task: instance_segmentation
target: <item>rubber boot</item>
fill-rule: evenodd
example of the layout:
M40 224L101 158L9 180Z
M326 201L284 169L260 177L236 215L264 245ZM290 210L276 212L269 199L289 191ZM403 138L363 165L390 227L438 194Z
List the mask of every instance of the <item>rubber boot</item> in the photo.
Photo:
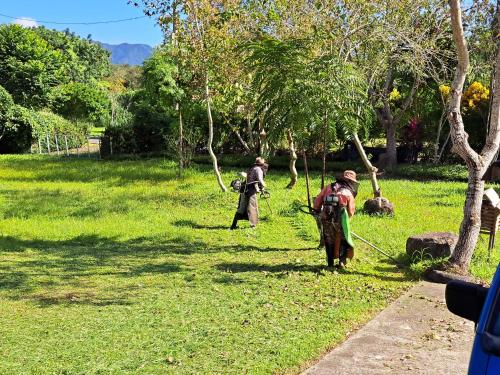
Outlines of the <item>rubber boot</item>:
M325 248L327 257L327 261L328 267L333 267L334 265L334 257L333 250L332 246L326 245Z
M232 224L230 228L230 230L233 230L238 228L237 223L239 219L239 215L237 212L234 216Z

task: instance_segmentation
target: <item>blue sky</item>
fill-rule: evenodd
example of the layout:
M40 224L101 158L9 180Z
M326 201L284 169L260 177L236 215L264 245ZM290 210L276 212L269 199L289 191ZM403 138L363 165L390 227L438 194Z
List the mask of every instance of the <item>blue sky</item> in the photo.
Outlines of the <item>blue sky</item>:
M16 17L33 19L38 24L43 24L39 21L72 22L90 22L114 20L143 16L142 10L127 4L127 0L1 0L0 5L0 14ZM143 18L126 22L97 25L62 25L44 24L47 28L62 30L69 28L77 34L86 37L91 34L93 40L114 44L125 43L142 43L155 46L162 42L162 33L159 27L155 25L155 19ZM10 23L16 21L0 16L0 23ZM31 21L22 20L17 22L32 24Z

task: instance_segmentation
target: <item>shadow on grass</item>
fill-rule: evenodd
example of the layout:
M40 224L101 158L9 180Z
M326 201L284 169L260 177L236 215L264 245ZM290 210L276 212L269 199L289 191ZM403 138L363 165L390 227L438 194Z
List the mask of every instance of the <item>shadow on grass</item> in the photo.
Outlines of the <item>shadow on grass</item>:
M217 230L220 230L229 229L230 225L225 226L223 225L208 225L196 223L195 221L191 220L178 220L172 223L174 226L181 227L185 227L195 229Z
M224 272L235 273L258 272L281 273L284 277L287 273L294 272L306 272L319 273L327 267L318 265L296 264L272 264L244 263L221 263L215 266L219 270Z
M293 263L271 265L267 264L249 263L221 263L215 266L219 270L224 272L233 273L258 272L265 272L278 274L279 277L284 277L290 273L297 272L302 272L321 273L331 271L335 271L342 275L353 275L376 278L385 281L399 282L413 279L413 274L403 270L399 270L394 267L374 267L374 270L383 272L382 274L376 273L361 272L352 267L345 269L328 268L322 265L292 264ZM396 271L401 274L401 277L383 274L385 272L389 272L393 273Z
M106 238L95 235L85 235L62 241L41 239L29 240L6 236L0 237L0 252L16 259L0 265L0 292L4 292L12 299L31 299L30 294L40 290L61 290L65 288L82 289L82 279L94 278L104 278L112 284L110 292L119 284L127 283L115 278L127 278L131 279L145 275L165 275L189 271L191 267L189 257L194 254L252 252L280 252L290 250L285 248L225 245L217 246L198 241L189 241L184 238L169 239L153 237L142 237L124 241L120 241L114 238ZM42 297L43 306L58 303L87 303L95 305L115 304L124 304L124 301L106 301L103 297L95 298L66 298L65 295L54 294ZM31 252L28 257L21 255L27 251ZM222 278L218 282L231 282ZM234 284L239 282L233 279ZM118 294L122 293L119 289Z
M57 294L36 294L29 297L30 300L40 307L48 307L56 305L91 305L101 307L115 305L127 306L132 305L132 301L126 298L101 296L95 293L89 292L69 292L71 293Z

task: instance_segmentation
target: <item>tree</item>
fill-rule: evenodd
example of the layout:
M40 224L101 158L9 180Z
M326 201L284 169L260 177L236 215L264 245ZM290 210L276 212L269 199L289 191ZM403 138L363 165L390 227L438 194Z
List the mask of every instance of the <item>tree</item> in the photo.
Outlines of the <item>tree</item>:
M0 139L2 138L9 124L8 123L10 116L14 106L14 102L11 96L7 90L0 86Z
M11 94L15 102L24 106L43 107L48 103L50 88L66 81L64 66L64 59L60 51L55 50L43 39L31 29L27 29L17 25L1 25L0 30L0 81L5 89Z
M235 0L220 0L215 2L206 0L181 0L177 1L171 0L164 1L150 0L143 0L142 4L146 14L158 17L158 21L165 31L166 35L171 34L173 19L178 20L176 27L176 37L182 50L186 51L182 59L184 64L188 67L193 75L193 81L197 83L199 91L196 99L203 99L206 108L208 123L208 133L207 146L218 184L223 192L227 191L219 170L217 158L213 150L214 130L214 125L212 109L213 105L213 96L217 94L213 89L218 78L218 73L220 69L220 61L224 61L225 57L234 50L237 31L238 13L239 2ZM173 10L184 16L177 18L173 16ZM130 2L138 7L139 2Z
M64 61L64 73L69 81L84 83L93 83L110 74L110 53L106 50L98 43L93 41L89 38L83 39L68 30L64 32L53 30L41 26L30 30L47 42L53 49L61 54Z
M497 1L496 20L492 26L496 50L493 65L491 89L491 98L489 129L485 144L480 153L473 150L468 141L468 135L465 131L461 110L461 105L464 85L470 64L469 53L463 26L461 9L459 0L449 0L452 29L458 63L451 89L448 105L448 119L450 124L453 149L465 162L469 173L467 194L464 206L464 216L460 228L459 238L454 253L450 259L451 267L455 267L462 271L468 271L470 263L479 235L481 219L481 208L484 189L483 177L499 148L500 140L500 40L500 1Z
M109 124L110 110L110 102L107 94L103 88L97 86L93 86L81 83L68 83L54 88L51 93L51 104L54 111L68 119L75 121L87 121L99 124L103 126Z

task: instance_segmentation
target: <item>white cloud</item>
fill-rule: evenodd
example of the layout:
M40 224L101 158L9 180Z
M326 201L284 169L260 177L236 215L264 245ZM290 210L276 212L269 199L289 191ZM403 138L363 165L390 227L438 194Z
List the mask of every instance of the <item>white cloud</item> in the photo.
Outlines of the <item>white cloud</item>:
M26 17L21 17L23 18L18 18L13 21L13 23L20 25L23 27L30 28L39 26L38 25L38 23L34 19Z

